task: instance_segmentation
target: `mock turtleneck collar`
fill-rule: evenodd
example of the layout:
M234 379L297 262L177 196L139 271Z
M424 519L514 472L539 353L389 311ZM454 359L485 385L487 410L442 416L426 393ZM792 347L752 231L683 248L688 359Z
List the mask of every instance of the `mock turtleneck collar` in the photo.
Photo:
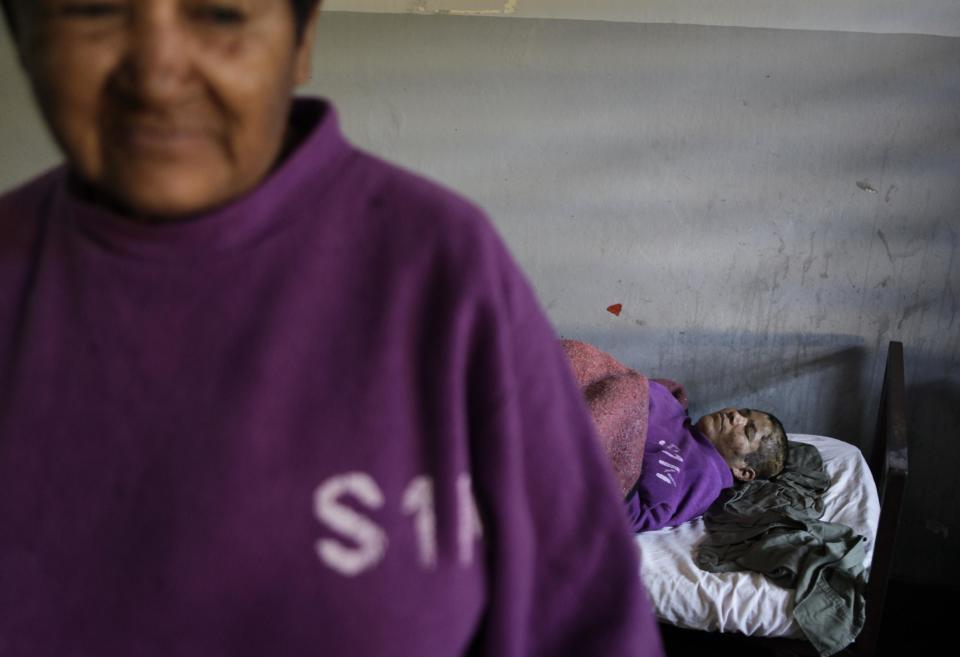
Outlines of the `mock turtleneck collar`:
M296 190L308 185L314 187L327 185L343 165L351 149L340 132L336 111L332 105L320 99L299 98L294 101L291 112L291 122L308 127L306 135L298 146L250 192L216 209L181 221L149 224L135 221L101 205L83 198L73 189L66 168L62 170L56 196L54 216L72 223L86 236L114 251L136 258L155 260L193 259L242 248L262 239L295 218L285 215L284 210L291 205Z

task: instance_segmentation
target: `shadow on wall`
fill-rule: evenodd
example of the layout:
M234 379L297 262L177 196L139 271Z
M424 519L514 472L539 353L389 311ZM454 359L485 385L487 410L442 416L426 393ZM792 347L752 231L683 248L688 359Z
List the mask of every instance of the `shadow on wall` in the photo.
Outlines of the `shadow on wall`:
M690 401L690 415L694 417L727 406L756 408L772 412L780 418L789 432L828 435L842 439L864 449L868 447L874 425L886 349L867 347L859 336L839 335L722 333L696 330L670 332L653 329L641 329L635 332L578 333L561 330L562 337L587 341L612 354L625 364L649 376L674 379L686 387Z
M898 564L908 560L912 566L909 579L924 581L933 573L952 572L952 586L960 586L955 562L960 550L960 462L960 439L960 380L944 378L907 386L906 395L908 436L910 442L909 475L905 505L900 519L901 531L913 540L899 541L896 549ZM912 370L919 374L930 370L921 359L912 369L908 364L908 379ZM940 481L939 487L929 484Z

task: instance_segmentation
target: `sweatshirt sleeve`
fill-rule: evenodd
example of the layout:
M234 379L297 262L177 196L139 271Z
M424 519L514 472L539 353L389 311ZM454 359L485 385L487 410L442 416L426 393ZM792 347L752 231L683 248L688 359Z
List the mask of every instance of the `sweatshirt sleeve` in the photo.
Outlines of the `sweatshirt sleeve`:
M667 502L661 502L650 504L643 500L638 493L634 492L627 501L627 514L632 531L637 533L657 530L670 525L674 515L674 507Z
M717 497L722 489L732 485L732 477L726 463L709 441L693 427L687 414L684 401L677 397L677 384L665 385L662 380L652 380L650 384L648 437L644 447L643 469L632 495L627 500L627 512L633 532L650 531L681 524L704 513Z
M504 253L500 269L506 272L498 305L478 331L471 361L471 386L501 393L472 418L474 487L484 527L488 574L488 607L480 631L477 654L486 657L581 657L588 655L615 657L662 655L661 639L639 573L637 549L629 532L622 501L566 359L531 290Z
M646 451L644 455L644 470L633 493L626 501L627 513L633 532L644 532L682 524L705 513L723 489L732 485L732 477L722 459L710 446L701 443L689 433L678 433L665 440L657 438L655 425L651 425L655 432L650 436L655 447Z

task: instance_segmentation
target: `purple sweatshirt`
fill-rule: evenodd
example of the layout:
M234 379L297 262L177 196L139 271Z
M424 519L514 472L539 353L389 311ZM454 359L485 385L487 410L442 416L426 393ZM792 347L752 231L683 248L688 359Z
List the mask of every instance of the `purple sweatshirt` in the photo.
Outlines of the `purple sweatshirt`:
M651 380L649 384L649 414L647 439L644 447L643 468L635 489L627 499L628 514L634 532L649 531L681 524L704 513L724 489L733 486L733 476L725 460L707 439L693 426L684 407L667 388Z
M303 99L293 116L315 126L296 152L255 191L227 206L189 221L163 225L138 225L77 198L62 167L0 199L0 657L351 656L445 657L466 654L491 657L660 655L660 640L639 578L636 556L611 475L561 350L527 283L480 212L462 199L354 149L342 139L331 107Z

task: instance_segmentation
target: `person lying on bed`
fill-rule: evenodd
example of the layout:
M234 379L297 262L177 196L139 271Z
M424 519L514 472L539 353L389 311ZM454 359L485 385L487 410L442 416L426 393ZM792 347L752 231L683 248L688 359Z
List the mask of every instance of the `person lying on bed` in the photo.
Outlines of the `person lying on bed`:
M643 452L643 467L635 486L626 501L632 529L637 533L681 524L704 513L724 489L733 486L735 480L750 481L756 478L768 478L780 473L786 460L787 442L785 432L779 420L770 413L752 409L725 408L706 415L693 424L684 405L662 383L650 380L648 432Z
M732 487L736 480L748 481L778 475L786 461L787 439L782 423L770 413L753 409L724 408L706 415L693 424L687 412L687 401L684 389L672 381L650 379L616 361L613 357L586 343L562 339L562 344L588 404L604 448L612 464L626 502L631 527L637 533L681 524L703 514L724 489Z

